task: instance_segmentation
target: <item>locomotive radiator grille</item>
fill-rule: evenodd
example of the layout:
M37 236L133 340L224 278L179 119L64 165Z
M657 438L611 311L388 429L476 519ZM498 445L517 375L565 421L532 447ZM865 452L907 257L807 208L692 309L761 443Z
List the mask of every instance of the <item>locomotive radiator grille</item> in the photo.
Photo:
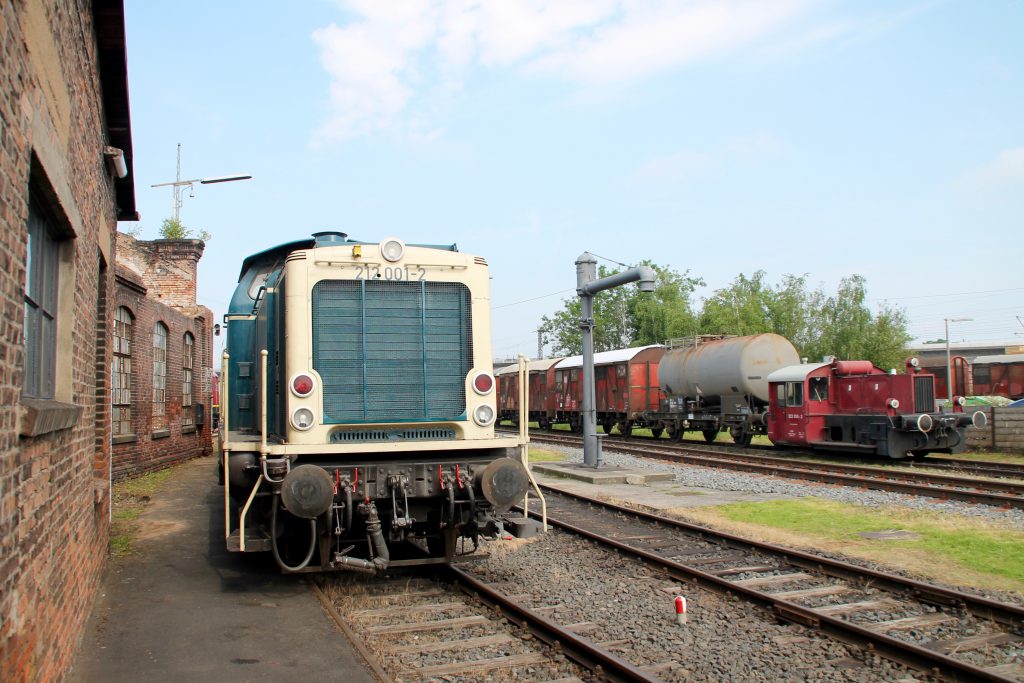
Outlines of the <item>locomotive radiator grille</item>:
M323 380L325 423L443 420L465 418L465 379L472 362L472 326L469 289L461 283L324 280L313 286L312 294L313 365Z
M932 377L919 377L914 377L915 412L922 413L930 413L935 411L934 381Z

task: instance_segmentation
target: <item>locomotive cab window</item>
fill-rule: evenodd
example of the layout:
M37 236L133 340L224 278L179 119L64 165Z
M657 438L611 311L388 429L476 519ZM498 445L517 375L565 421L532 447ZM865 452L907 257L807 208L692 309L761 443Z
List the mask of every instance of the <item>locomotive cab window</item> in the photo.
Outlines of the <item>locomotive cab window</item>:
M776 385L776 402L779 407L786 407L786 386L783 382Z
M829 379L826 377L816 377L809 380L809 396L811 400L820 401L824 401L828 400L828 391Z
M803 382L789 382L787 390L787 406L794 407L803 406Z

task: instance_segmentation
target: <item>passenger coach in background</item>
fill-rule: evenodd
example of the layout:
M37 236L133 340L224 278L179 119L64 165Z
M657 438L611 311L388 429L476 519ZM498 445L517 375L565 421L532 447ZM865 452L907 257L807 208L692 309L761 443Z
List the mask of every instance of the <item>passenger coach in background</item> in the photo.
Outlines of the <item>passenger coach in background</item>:
M350 240L342 233L316 233L313 238L285 244L246 258L230 307L221 388L224 500L228 549L240 552L271 551L284 572L350 569L374 573L394 566L451 561L460 538L475 543L479 534L498 532L500 514L525 495L529 475L513 455L517 439L495 436L496 394L492 371L488 268L484 259L459 253L454 246L408 245L393 237L376 244Z
M970 426L981 428L987 422L984 413L964 414L964 397L954 397L953 412L936 412L934 375L920 372L916 358L906 362L906 374L887 373L868 361L830 361L819 363L795 365L777 370L769 375L770 401L767 418L768 436L774 444L875 454L897 459L934 452L957 453L966 448L965 429Z

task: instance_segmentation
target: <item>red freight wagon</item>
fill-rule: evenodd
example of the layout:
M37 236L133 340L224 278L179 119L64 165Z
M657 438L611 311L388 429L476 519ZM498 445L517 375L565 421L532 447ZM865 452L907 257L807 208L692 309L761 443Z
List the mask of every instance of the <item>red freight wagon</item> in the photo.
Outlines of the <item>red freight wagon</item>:
M552 395L548 390L548 386L553 386L553 372L548 371L561 360L561 358L532 360L527 363L528 381L528 399L529 421L537 421L542 428L550 427L549 413L551 409ZM519 372L518 363L499 369L495 374L498 384L498 402L499 420L509 420L518 426L520 408L519 403Z
M595 397L596 419L608 434L616 424L622 434L628 435L634 426L647 426L645 415L657 412L662 397L658 381L658 364L666 349L660 344L598 353L594 354L595 376ZM554 380L552 422L568 423L575 432L582 432L582 355L563 359L553 367ZM656 436L660 436L661 428L656 428Z
M1005 354L997 355L980 356L975 358L972 365L973 383L973 394L978 395L995 395L1015 399L1024 397L1024 354Z
M935 376L918 371L916 358L907 362L907 374L889 374L867 361L837 361L789 366L768 374L770 400L767 420L769 438L776 444L873 453L896 459L936 451L959 453L965 446L965 429L972 424L977 427L985 425L985 414L966 415L962 412L935 412ZM961 400L953 403L955 410L962 411Z

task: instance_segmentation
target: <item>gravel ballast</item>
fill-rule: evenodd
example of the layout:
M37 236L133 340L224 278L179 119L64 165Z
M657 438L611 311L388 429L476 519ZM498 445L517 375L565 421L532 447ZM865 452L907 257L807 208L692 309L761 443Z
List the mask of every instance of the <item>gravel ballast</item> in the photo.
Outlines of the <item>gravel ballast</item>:
M668 681L776 680L781 681L916 681L912 670L819 635L801 626L778 623L770 612L747 602L671 580L637 561L558 531L529 541L489 542L484 549L492 555L484 562L468 567L473 573L492 583L505 582L514 593L529 596L528 604L536 608L556 607L543 613L562 624L596 622L601 628L586 637L605 645L638 666L673 663L657 672L658 677ZM681 626L675 623L674 596L685 595L688 603L688 624Z

